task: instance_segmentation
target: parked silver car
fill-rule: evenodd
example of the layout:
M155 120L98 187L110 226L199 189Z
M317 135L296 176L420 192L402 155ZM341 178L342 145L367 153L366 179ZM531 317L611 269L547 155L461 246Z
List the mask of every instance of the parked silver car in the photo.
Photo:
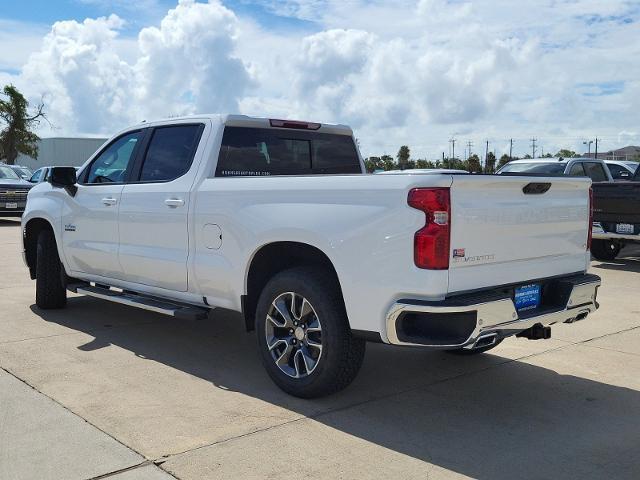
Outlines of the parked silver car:
M534 159L525 159L513 160L502 167L495 173L500 174L527 174L560 175L590 177L593 182L613 182L614 180L609 169L604 161L598 159L588 158L538 158Z

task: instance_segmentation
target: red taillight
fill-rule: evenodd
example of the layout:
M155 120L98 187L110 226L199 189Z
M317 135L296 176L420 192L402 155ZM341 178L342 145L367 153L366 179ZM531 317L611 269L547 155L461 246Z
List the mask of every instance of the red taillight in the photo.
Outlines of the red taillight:
M273 127L297 129L316 130L320 129L321 125L320 123L313 123L300 121L286 120L274 119L270 119L270 126Z
M593 214L594 210L593 205L593 190L591 186L589 189L589 214L588 231L588 235L586 248L588 252L591 247L592 240L593 218Z
M417 267L427 269L440 270L449 269L450 239L450 188L415 188L409 191L407 202L410 206L424 212L426 217L426 225L414 234L414 262Z

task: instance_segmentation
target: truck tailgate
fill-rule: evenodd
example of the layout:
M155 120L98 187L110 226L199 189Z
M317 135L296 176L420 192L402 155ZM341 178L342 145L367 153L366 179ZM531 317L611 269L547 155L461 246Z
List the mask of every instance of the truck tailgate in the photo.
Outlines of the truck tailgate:
M599 183L593 185L594 199L594 221L603 223L612 224L611 231L615 231L615 223L640 224L640 182L617 182L615 183Z
M467 291L490 286L505 285L585 271L589 261L589 254L586 250L589 225L589 192L590 180L574 177L493 176L489 175L469 176L454 176L451 191L451 252L449 272L449 292ZM543 193L525 193L525 188L530 184L550 184L549 189Z

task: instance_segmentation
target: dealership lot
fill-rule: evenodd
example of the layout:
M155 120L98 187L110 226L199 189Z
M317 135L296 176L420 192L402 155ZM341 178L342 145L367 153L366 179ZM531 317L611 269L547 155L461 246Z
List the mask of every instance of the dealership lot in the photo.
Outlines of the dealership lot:
M16 221L0 221L0 479L86 479L95 478L134 479L269 478L284 475L290 478L423 478L427 477L526 478L576 477L587 478L640 478L640 249L629 249L614 263L593 262L592 271L604 279L599 295L601 310L581 323L552 327L552 340L538 341L510 338L490 354L467 358L429 351L369 344L364 366L355 382L344 392L321 400L305 401L287 396L271 383L260 363L253 336L245 333L237 315L214 311L208 321L177 321L160 315L81 296L71 296L66 310L40 311L34 304L34 286L20 257L20 227Z

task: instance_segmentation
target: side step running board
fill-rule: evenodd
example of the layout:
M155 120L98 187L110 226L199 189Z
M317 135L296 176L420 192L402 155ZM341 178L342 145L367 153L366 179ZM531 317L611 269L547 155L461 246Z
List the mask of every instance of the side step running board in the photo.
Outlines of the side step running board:
M113 302L135 307L171 316L182 319L194 320L199 319L206 319L208 315L209 309L194 306L186 304L176 303L154 297L146 296L133 293L116 291L106 288L96 286L82 285L75 288L76 293L90 296Z

